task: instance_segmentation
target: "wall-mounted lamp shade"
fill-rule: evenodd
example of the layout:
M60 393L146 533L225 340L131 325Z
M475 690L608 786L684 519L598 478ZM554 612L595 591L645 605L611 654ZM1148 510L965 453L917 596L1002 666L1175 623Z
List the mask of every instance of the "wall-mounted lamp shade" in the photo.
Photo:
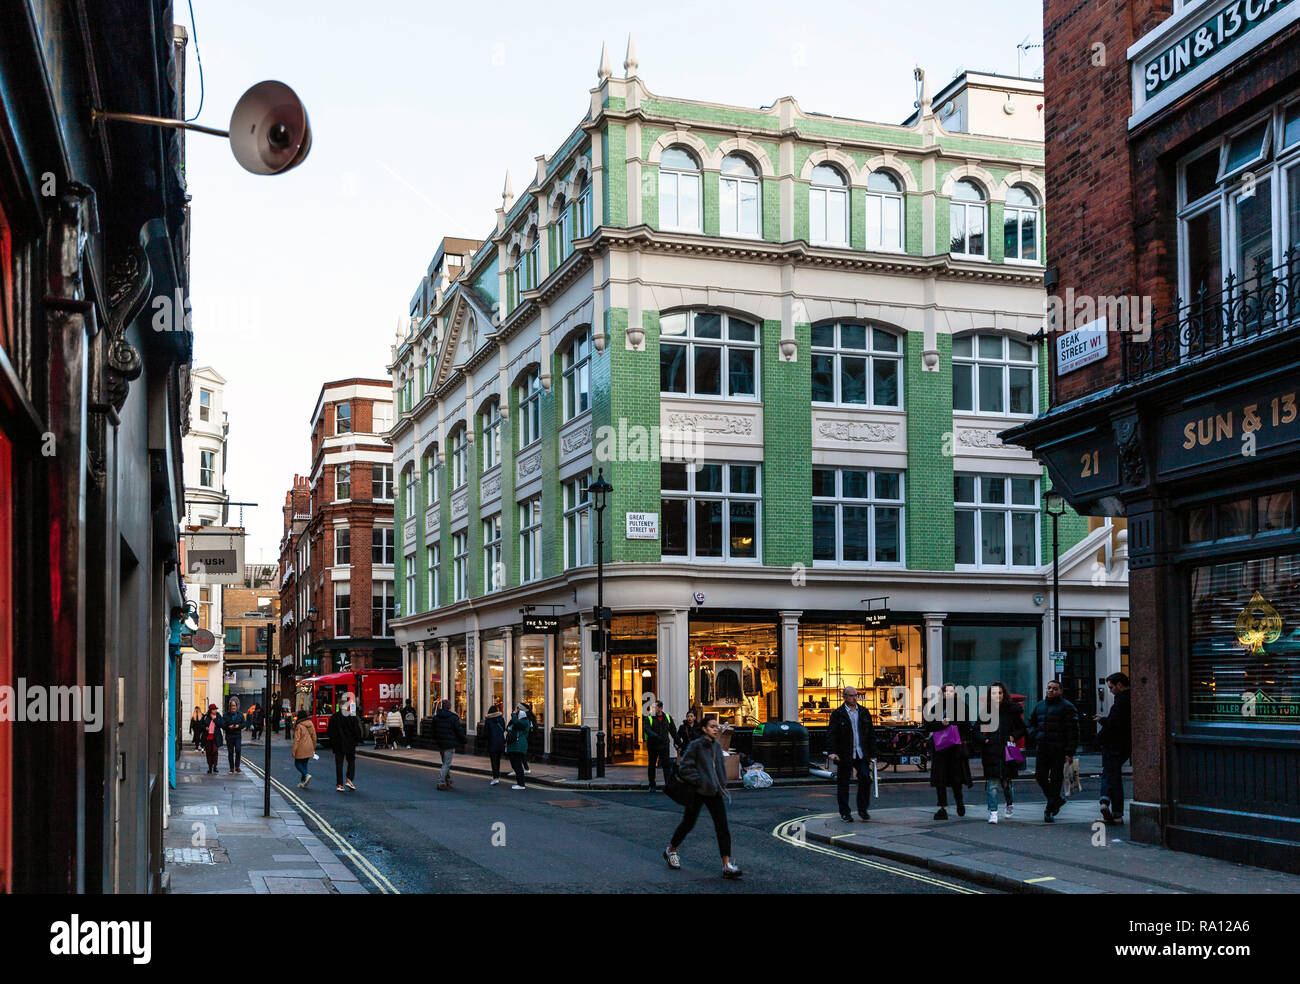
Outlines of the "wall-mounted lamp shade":
M290 87L278 81L264 81L253 86L239 99L232 113L229 129L232 152L241 166L255 174L268 175L281 173L298 165L308 154L311 144L311 132L307 113L301 101Z

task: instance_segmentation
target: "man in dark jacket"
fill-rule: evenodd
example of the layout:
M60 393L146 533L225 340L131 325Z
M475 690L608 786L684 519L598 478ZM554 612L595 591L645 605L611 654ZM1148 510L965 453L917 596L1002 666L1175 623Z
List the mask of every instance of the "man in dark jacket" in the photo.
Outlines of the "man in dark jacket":
M666 785L670 782L671 772L671 754L674 732L672 719L665 713L663 701L656 701L652 713L643 716L643 731L649 758L648 773L650 790L656 790L655 769L657 761L661 764Z
M248 723L245 715L239 711L239 703L237 698L231 697L228 703L228 713L222 716L222 725L228 756L229 773L241 773L240 767L242 760L242 732Z
M1102 751L1102 775L1100 810L1104 822L1108 824L1123 824L1124 799L1122 765L1130 757L1132 747L1131 724L1131 697L1128 677L1120 671L1107 677L1108 687L1114 698L1109 714L1104 719L1099 715L1095 718L1101 729L1098 738Z
M326 735L334 752L336 767L336 789L341 792L346 788L356 790L353 780L355 776L355 748L364 738L362 727L357 715L356 695L346 692L328 722ZM345 759L347 767L345 780L344 771Z
M1078 713L1074 705L1063 697L1061 684L1056 680L1047 684L1045 700L1039 702L1032 711L1027 727L1036 744L1036 768L1035 777L1047 800L1043 822L1051 823L1065 802L1061 792L1065 763L1072 760L1076 751L1079 735Z
M838 803L841 821L853 822L849 808L848 793L855 769L858 776L857 804L859 815L864 822L870 819L868 809L871 787L870 763L874 757L874 735L871 715L866 707L859 704L857 689L849 685L843 689L843 704L832 712L827 733L826 746L830 761L839 763L837 775Z
M401 711L406 746L409 750L412 746L413 740L417 737L418 725L418 716L409 697Z
M433 721L434 740L440 752L442 763L438 778L437 789L448 790L452 788L451 766L457 747L466 741L465 728L458 715L451 710L450 700L443 699Z

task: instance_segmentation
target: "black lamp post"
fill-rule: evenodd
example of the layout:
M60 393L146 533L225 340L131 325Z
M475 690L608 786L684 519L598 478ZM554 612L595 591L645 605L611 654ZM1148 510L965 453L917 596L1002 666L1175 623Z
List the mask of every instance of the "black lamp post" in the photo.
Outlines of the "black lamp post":
M602 692L598 725L596 754L597 758L597 777L604 777L606 756L606 727L612 684L607 663L607 637L603 599L603 515L612 486L603 476L603 468L600 468L595 482L587 488L597 513L597 593L596 618L597 635L599 640L599 677Z
M1054 652L1061 652L1059 578L1059 519L1065 510L1065 500L1058 491L1050 490L1044 494L1046 512L1051 516L1053 531L1053 616ZM1060 680L1060 672L1055 672L1055 679Z

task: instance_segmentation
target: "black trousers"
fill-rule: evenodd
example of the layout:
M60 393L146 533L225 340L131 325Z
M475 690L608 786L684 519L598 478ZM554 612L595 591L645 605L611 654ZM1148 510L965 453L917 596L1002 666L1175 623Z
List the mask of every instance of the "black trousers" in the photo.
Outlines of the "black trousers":
M651 789L655 789L655 777L656 761L662 768L665 785L670 781L672 762L671 751L670 747L657 747L653 745L648 745L648 776Z
M508 753L511 765L515 772L516 778L516 784L520 786L526 786L525 777L525 757L524 753L514 752Z
M346 777L349 781L355 778L355 750L334 749L336 769L336 785L342 786L344 782L344 760L347 764Z
M727 822L725 803L723 795L703 796L696 794L686 806L683 818L672 835L671 844L674 849L680 846L693 827L702 807L707 807L713 821L721 857L731 857L731 838Z
M503 751L489 749L488 753L490 761L492 773L492 778L496 779L500 779L500 768Z
M962 785L959 779L955 784L950 787L953 793L954 801L956 805L960 806L964 805ZM947 791L949 787L939 786L937 789L937 805L942 808L946 808L947 804Z
M242 733L237 731L232 733L227 733L226 744L229 768L233 771L240 768L242 760Z
M1064 773L1065 755L1063 751L1039 748L1036 757L1035 779L1046 797L1049 808L1060 799Z
M838 761L837 782L838 805L841 816L850 815L848 800L849 789L855 770L858 776L857 807L860 814L868 813L871 787L870 760L861 758L851 759L841 755Z

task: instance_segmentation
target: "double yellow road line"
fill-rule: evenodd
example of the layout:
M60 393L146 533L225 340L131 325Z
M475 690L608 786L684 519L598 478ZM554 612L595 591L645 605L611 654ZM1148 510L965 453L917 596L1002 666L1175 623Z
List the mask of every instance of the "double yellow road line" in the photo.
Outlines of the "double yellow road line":
M351 861L356 869L368 878L380 894L400 894L399 890L363 855L358 851L317 812L298 796L273 776L269 778L272 787L316 826L321 834L336 846L344 858ZM244 764L259 778L267 778L261 769L245 760Z
M985 894L978 890L914 872L859 855L812 842L802 833L807 821L827 816L814 814L796 818L777 825L771 833L778 839L803 849L834 857L867 867L888 872L894 875L942 888L961 894Z

